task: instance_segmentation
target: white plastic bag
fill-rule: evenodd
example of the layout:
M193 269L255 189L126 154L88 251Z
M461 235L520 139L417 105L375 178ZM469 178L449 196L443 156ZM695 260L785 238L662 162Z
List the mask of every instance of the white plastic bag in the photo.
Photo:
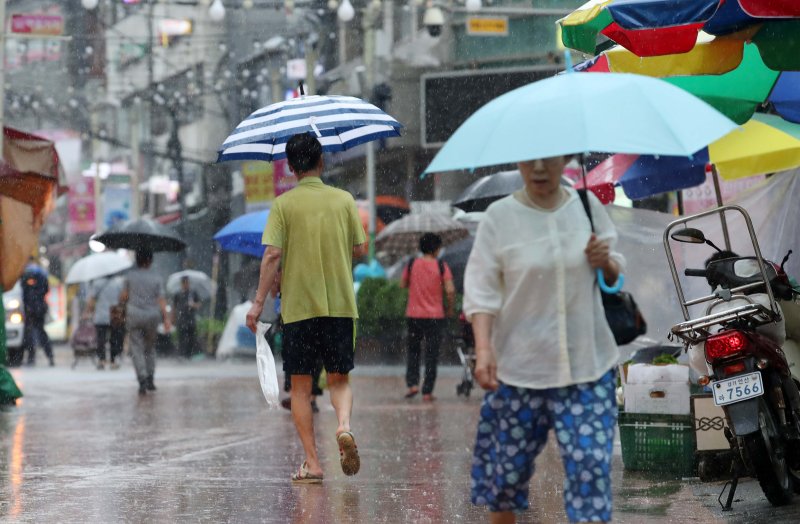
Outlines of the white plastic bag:
M258 370L258 374L262 390L267 403L268 407L273 409L279 407L279 388L276 368L271 349L265 337L265 334L271 325L261 322L257 322L256 340L257 348L256 357Z

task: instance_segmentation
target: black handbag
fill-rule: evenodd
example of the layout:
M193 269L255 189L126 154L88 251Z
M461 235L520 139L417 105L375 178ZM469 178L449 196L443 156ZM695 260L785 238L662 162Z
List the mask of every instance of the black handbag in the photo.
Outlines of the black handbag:
M645 334L647 330L647 324L631 293L621 291L615 294L609 294L601 291L602 302L604 307L606 319L618 345L623 345L632 342L637 336ZM578 192L585 211L589 219L592 231L595 232L594 225L589 205L588 196L585 189L580 189Z

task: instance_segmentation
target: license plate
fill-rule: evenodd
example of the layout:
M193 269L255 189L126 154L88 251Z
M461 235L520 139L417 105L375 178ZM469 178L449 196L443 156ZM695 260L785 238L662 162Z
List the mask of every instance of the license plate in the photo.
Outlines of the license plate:
M751 398L761 396L764 391L761 375L758 371L750 374L737 376L731 378L713 382L710 384L715 404L720 406L738 402Z

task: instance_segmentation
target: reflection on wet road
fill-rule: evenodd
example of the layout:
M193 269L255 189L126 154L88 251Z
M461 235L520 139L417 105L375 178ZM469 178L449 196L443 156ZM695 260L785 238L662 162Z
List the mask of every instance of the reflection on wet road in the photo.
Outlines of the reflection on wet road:
M335 417L325 395L316 428L326 479L322 486L291 486L288 477L303 459L288 411L267 411L256 377L255 363L177 362L164 361L159 364L156 380L160 390L140 399L129 362L119 371L96 371L85 365L72 372L64 367L14 370L15 376L24 384L25 400L16 410L0 414L0 452L5 459L0 465L0 516L7 521L54 522L328 522L401 523L486 522L486 513L469 503L469 466L479 400L455 397L458 369L444 369L437 388L438 400L432 404L404 400L403 370L398 367L362 367L353 382L356 399L353 425L364 467L356 477L345 477L339 469ZM615 459L616 522L654 522L715 521L707 498L697 497L691 485L673 480L655 480L623 473L618 455ZM565 522L561 496L561 465L557 450L551 445L537 463L537 475L531 486L533 508L520 518L521 522Z

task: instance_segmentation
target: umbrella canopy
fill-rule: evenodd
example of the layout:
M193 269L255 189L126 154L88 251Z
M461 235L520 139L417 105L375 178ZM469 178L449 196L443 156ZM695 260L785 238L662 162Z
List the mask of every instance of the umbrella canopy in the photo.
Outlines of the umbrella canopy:
M685 55L672 55L660 57L641 58L620 47L616 47L588 61L576 66L576 70L582 72L627 72L659 77L697 96L739 124L748 121L760 105L769 102L778 114L793 122L800 122L800 72L791 71L779 72L767 67L754 45L748 44L736 54L729 53L725 46L710 47L723 39L716 39L707 46L697 47L686 55L696 55L696 61L682 59ZM729 70L730 58L737 56L736 65ZM699 51L709 51L700 55Z
M500 172L482 177L469 186L452 202L452 206L469 213L485 211L493 202L525 187L518 169ZM563 176L560 184L567 186L573 186L570 180Z
M148 249L154 252L165 251L180 251L186 248L186 243L173 231L167 227L151 219L140 218L124 222L93 238L110 249L127 249L131 250Z
M366 235L368 235L369 225L369 204L367 200L363 200L356 201L360 220L364 229ZM385 224L381 218L376 213L376 234L381 232L385 228Z
M65 284L74 284L88 282L100 278L116 274L132 267L133 263L131 259L127 256L116 252L105 252L101 253L93 253L79 260L73 264L68 273L65 280Z
M752 39L768 66L776 70L800 70L800 19L800 10L793 1L777 2L773 0L694 0L690 1L658 0L593 0L559 21L563 43L569 47L593 54L599 50L598 42L608 39L621 45L638 56L645 57L688 53L695 47L700 31L738 41L740 45Z
M419 249L419 240L424 233L437 233L442 239L443 245L446 246L464 238L469 235L468 229L462 224L446 215L434 213L420 213L418 214L410 214L388 225L376 238L376 246L378 251L383 251L391 258L398 258L408 254L416 253Z
M467 119L448 140L425 172L467 169L561 155L591 152L599 152L671 155L689 155L736 128L735 124L704 102L683 90L657 79L632 74L564 74L524 86L499 97L488 103Z
M256 111L239 124L223 143L218 158L218 162L232 160L258 160L269 161L285 158L285 146L290 137L299 133L313 133L321 143L324 152L339 152L361 144L382 138L399 136L400 123L377 107L356 97L309 95L270 105Z
M702 184L706 178L706 166L712 162L722 178L730 180L788 170L800 166L800 125L787 122L774 115L756 114L753 119L737 130L710 145L691 157L661 157L629 155L613 155L587 174L587 184L590 188L597 183L616 183L621 185L629 198L639 199L663 192L689 188ZM579 181L575 187L583 187Z
M473 247L475 238L473 236L469 236L445 248L444 252L440 258L449 266L453 275L453 282L457 292L463 293L464 285L464 278L466 266Z
M221 248L226 251L238 253L261 258L266 247L262 244L262 238L266 225L269 213L269 209L253 212L238 217L229 223L214 235L214 240L218 242Z
M202 272L194 270L184 270L179 272L174 273L168 277L166 288L167 293L171 295L178 293L182 288L182 279L186 276L189 280L189 286L191 290L196 292L200 300L208 300L216 290L216 286L209 276Z
M410 213L410 206L407 200L401 197L390 195L378 195L375 199L377 216L386 224L390 223Z
M453 201L452 205L467 212L481 211L485 211L491 203L512 193L520 189L524 186L519 170L501 171L500 172L480 178L469 186Z

